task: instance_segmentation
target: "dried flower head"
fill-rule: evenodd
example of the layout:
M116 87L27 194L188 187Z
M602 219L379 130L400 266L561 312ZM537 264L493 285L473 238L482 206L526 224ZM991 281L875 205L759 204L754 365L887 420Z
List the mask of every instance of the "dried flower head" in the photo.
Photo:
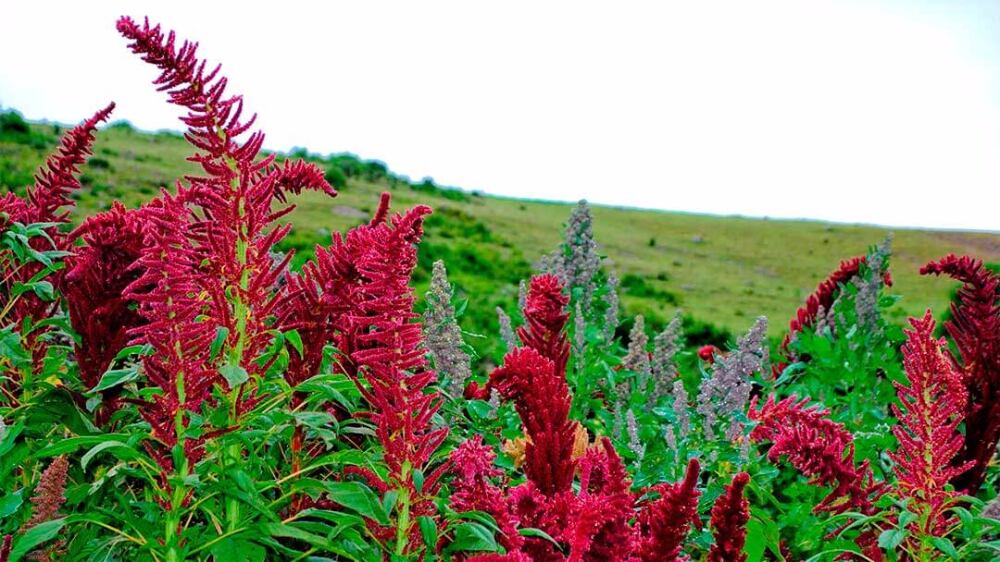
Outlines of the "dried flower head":
M498 317L499 328L501 339L504 343L507 351L510 351L519 346L519 342L513 328L511 319L499 305L496 309Z
M60 456L55 458L43 472L31 498L32 510L32 516L24 525L21 530L25 531L40 524L57 518L59 510L66 501L65 492L69 463L65 456Z
M655 387L650 395L650 404L654 403L661 397L669 395L674 381L676 368L674 358L681 348L682 344L682 321L679 315L675 315L663 331L654 338L653 352L650 364Z
M432 276L429 290L426 294L427 307L424 316L424 340L440 379L446 384L452 396L460 396L471 373L469 356L463 349L464 344L461 331L455 317L455 309L451 303L452 291L443 261L439 260L433 264Z
M712 375L701 382L699 389L697 411L702 415L705 434L707 439L714 439L714 423L720 418L729 423L733 415L745 411L752 387L750 380L753 373L760 372L766 367L768 360L768 349L766 343L767 321L765 317L759 317L747 334L738 340L737 349L721 357L713 364Z

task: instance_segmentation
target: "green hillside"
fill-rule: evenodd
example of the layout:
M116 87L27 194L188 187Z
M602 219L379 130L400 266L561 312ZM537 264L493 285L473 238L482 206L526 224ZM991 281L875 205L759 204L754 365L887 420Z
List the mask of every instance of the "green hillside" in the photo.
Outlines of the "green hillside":
M643 313L656 329L679 308L696 319L709 319L719 328L733 332L744 330L760 313L771 318L771 335L778 335L801 302L841 259L862 253L889 233L887 228L795 221L723 217L594 206L596 237L608 259L606 264L623 279L623 302L629 314ZM327 168L332 183L341 183L340 195L333 199L310 193L298 198L296 211L290 216L295 229L282 245L297 249L302 260L314 244L327 242L331 231L341 231L365 221L375 207L380 191L392 191L396 209L423 202L436 209L429 221L417 279L422 292L433 259L444 259L460 294L471 296L463 326L474 333L496 330L493 309L498 305L510 309L517 300L518 281L531 273L531 263L555 247L572 205L501 198L439 188L429 181L415 184L392 175L382 163L362 161L350 155L324 156L301 154ZM195 167L184 160L192 150L177 133L142 133L121 122L99 132L94 155L85 170L77 217L102 209L118 198L135 206ZM918 314L930 305L939 316L944 313L953 284L947 280L919 277L916 270L926 261L950 252L974 254L990 262L1000 261L999 234L894 229L894 292L903 295L897 314ZM35 170L56 144L61 127L49 124L26 124L10 112L0 121L0 190L29 184Z

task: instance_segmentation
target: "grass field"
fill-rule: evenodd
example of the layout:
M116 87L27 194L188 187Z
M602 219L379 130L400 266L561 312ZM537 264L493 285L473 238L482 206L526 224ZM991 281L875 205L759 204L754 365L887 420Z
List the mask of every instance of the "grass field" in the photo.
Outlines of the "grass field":
M656 329L679 308L696 318L710 318L717 326L731 332L743 331L758 314L769 316L771 336L782 333L792 312L841 259L862 253L892 231L894 291L904 296L895 313L914 315L931 306L939 316L945 311L952 285L948 280L921 277L916 272L924 262L951 252L973 254L989 262L1000 262L1000 234L932 231L801 221L724 217L594 206L595 234L610 267L624 280L623 302L629 314L643 313ZM422 292L433 259L444 258L461 295L477 295L469 304L464 328L473 331L495 330L494 306L511 307L516 300L518 280L530 274L530 264L558 244L571 204L509 199L418 185L390 176L354 174L334 199L310 193L299 198L291 220L295 228L283 245L307 255L313 244L329 240L329 232L342 231L367 219L383 190L392 191L397 210L418 203L430 204L437 212L428 224L417 281ZM191 149L177 133L145 133L121 124L100 131L94 154L83 176L84 189L80 195L78 216L105 208L117 198L135 206L195 168L183 161ZM28 131L9 126L0 131L0 189L28 185L35 170L58 140L59 125L30 124ZM321 165L332 166L332 160L315 155L309 157ZM803 198L814 196L803 186Z

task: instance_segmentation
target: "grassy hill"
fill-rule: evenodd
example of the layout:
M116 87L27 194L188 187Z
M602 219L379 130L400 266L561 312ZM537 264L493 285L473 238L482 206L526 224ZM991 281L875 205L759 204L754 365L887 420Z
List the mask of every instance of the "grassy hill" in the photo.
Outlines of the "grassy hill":
M794 310L841 259L862 253L890 233L889 228L804 221L753 219L606 207L593 207L596 237L608 259L606 265L623 279L623 302L629 314L641 313L657 329L679 308L696 319L733 333L746 329L757 314L771 318L771 335L781 334ZM295 228L282 246L297 249L301 261L315 244L328 242L330 232L341 231L367 220L383 190L392 191L396 210L421 202L436 209L428 223L417 276L418 291L423 291L433 260L445 259L452 280L470 303L462 327L473 332L496 333L495 306L514 307L519 280L530 275L532 262L555 247L562 235L562 226L572 206L568 204L508 199L439 188L429 181L414 183L394 175L380 162L366 162L349 155L322 156L298 152L326 168L332 183L340 184L340 195L333 199L310 193L296 199L297 209L290 217ZM195 167L184 160L192 150L178 133L142 133L121 122L99 131L94 155L85 170L77 217L105 208L116 198L135 206ZM920 277L916 272L924 262L951 252L974 254L989 262L1000 262L1000 234L892 229L894 237L893 273L896 293L903 295L897 314L918 314L928 307L943 315L954 283L941 279ZM31 184L34 171L55 146L62 128L56 124L27 124L10 112L0 117L0 190ZM471 338L471 343L485 353L485 339Z

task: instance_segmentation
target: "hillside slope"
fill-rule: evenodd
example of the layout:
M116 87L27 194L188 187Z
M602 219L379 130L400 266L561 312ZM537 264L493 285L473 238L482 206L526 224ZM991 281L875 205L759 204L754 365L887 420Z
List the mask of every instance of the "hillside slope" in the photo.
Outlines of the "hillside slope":
M881 241L891 229L804 221L750 219L594 206L595 232L610 267L623 279L623 301L629 314L643 313L656 329L678 309L731 332L743 331L760 313L771 318L771 335L781 334L794 310L841 259L864 253L867 247ZM438 188L429 182L414 184L390 174L383 165L341 155L327 158L305 155L331 170L330 179L345 183L335 199L311 193L298 198L291 218L294 228L283 248L296 248L304 259L313 244L328 241L330 231L342 231L367 219L384 189L393 192L395 209L426 202L437 211L429 220L417 280L421 292L433 259L445 259L453 282L470 302L463 325L467 330L483 332L497 329L493 310L497 305L510 309L516 301L518 280L530 274L530 264L557 244L572 205L500 198ZM195 167L184 160L191 148L175 133L144 133L120 123L99 131L95 152L82 177L85 187L79 198L78 216L105 208L116 198L135 206ZM974 254L989 262L1000 262L1000 234L894 229L893 291L904 296L896 314L918 314L928 307L943 315L952 285L948 280L921 277L916 273L922 263L950 252ZM56 143L61 127L47 124L24 124L8 112L0 123L0 190L29 184L33 173Z

